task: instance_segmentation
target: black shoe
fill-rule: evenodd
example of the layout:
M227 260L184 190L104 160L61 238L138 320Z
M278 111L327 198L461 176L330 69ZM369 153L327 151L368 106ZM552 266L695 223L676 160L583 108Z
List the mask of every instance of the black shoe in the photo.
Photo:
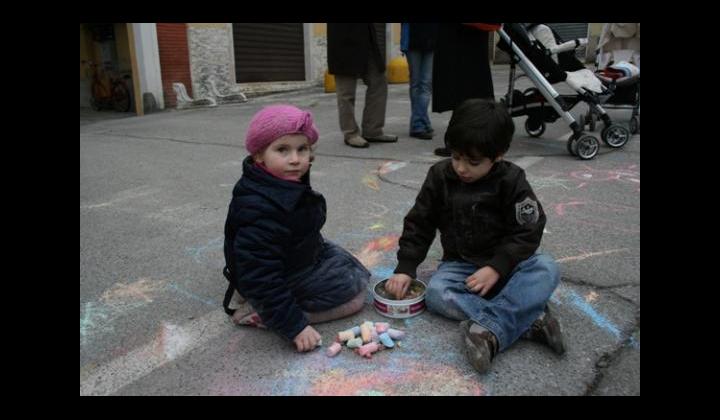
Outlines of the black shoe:
M466 353L469 361L474 368L480 373L485 373L489 370L492 360L497 352L498 346L497 339L493 333L480 325L470 320L465 320L460 323L461 330L464 336L464 340L466 345Z
M550 312L548 307L546 306L544 311L538 319L534 321L530 328L522 335L522 338L548 345L557 355L561 355L565 353L564 341L559 322Z
M394 135L390 135L384 134L383 135L372 137L363 137L366 141L371 142L388 143L397 142L398 138L398 137Z
M437 148L434 150L434 154L438 156L446 157L450 157L451 155L451 153L449 149L445 147L440 147L442 148Z
M429 140L433 138L434 133L430 131L427 131L423 132L412 132L410 133L410 137L412 137L420 139Z

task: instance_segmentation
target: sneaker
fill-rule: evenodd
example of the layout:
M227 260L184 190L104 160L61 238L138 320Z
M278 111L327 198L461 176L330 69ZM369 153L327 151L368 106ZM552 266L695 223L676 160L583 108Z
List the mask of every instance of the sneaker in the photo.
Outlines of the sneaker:
M244 314L240 314L237 310L234 315L231 317L233 322L237 325L250 326L259 328L264 329L268 329L263 323L257 312L252 312Z
M398 138L398 137L394 135L390 135L384 134L383 135L372 137L362 137L369 142L389 143L396 142L397 142Z
M486 373L489 369L492 360L497 352L498 346L497 339L493 333L480 325L470 320L465 320L460 323L461 330L463 333L466 346L466 353L469 361L474 368L480 373Z
M426 132L412 132L410 133L410 137L412 137L420 139L428 140L432 139L434 134L433 133L429 131L424 131Z
M557 355L562 355L565 351L564 341L559 322L550 312L549 308L547 305L544 311L539 318L535 320L531 326L522 336L522 338L548 345Z
M369 143L364 139L358 136L354 136L348 139L345 139L345 144L350 146L352 147L361 148L365 148L369 147Z
M434 150L434 154L438 156L447 157L451 156L451 154L450 150L446 147L440 147L442 148L437 148Z

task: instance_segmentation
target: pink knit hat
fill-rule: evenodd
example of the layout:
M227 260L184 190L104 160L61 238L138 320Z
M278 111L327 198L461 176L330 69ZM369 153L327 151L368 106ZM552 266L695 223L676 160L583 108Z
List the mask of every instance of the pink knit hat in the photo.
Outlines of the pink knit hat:
M313 118L311 113L290 105L272 105L264 108L253 117L249 125L246 138L246 148L251 155L256 153L262 150L278 138L288 134L303 134L308 138L311 145L317 141L318 137L318 132L313 122Z

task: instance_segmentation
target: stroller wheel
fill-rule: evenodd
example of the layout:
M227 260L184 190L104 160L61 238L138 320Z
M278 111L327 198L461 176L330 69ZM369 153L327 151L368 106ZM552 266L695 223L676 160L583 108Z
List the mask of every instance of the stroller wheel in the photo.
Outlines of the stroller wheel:
M532 120L528 118L525 123L525 129L528 135L532 137L540 137L544 132L546 128L546 125L544 121L540 121Z
M612 148L619 148L624 146L629 140L631 135L629 130L623 126L616 124L612 124L604 128L601 133L601 138L605 144Z
M587 123L588 125L589 131L594 132L596 128L597 117L596 116L594 112L588 111Z
M568 153L572 156L577 156L576 150L577 146L577 139L575 139L573 135L568 140L566 144L567 149Z
M630 121L629 128L631 134L639 134L640 130L640 122L638 117L633 116Z
M599 150L599 141L594 137L590 135L585 135L573 142L573 147L576 156L583 160L589 160L594 158L597 154Z

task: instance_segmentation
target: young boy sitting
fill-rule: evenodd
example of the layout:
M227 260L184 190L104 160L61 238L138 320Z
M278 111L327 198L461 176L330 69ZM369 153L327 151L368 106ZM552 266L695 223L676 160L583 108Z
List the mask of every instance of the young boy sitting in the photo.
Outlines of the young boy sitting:
M460 320L469 362L481 373L486 372L496 354L506 349L521 336L547 344L558 354L564 354L564 346L559 324L547 310L547 303L559 281L558 267L550 256L537 252L547 218L527 180L523 169L502 159L509 148L514 131L513 120L503 105L487 99L468 99L453 112L444 140L452 153L451 159L442 160L431 167L413 206L405 218L403 232L399 241L398 264L385 288L399 299L404 297L420 263L424 260L438 230L443 250L442 262L430 279L426 299L427 309L449 318Z

